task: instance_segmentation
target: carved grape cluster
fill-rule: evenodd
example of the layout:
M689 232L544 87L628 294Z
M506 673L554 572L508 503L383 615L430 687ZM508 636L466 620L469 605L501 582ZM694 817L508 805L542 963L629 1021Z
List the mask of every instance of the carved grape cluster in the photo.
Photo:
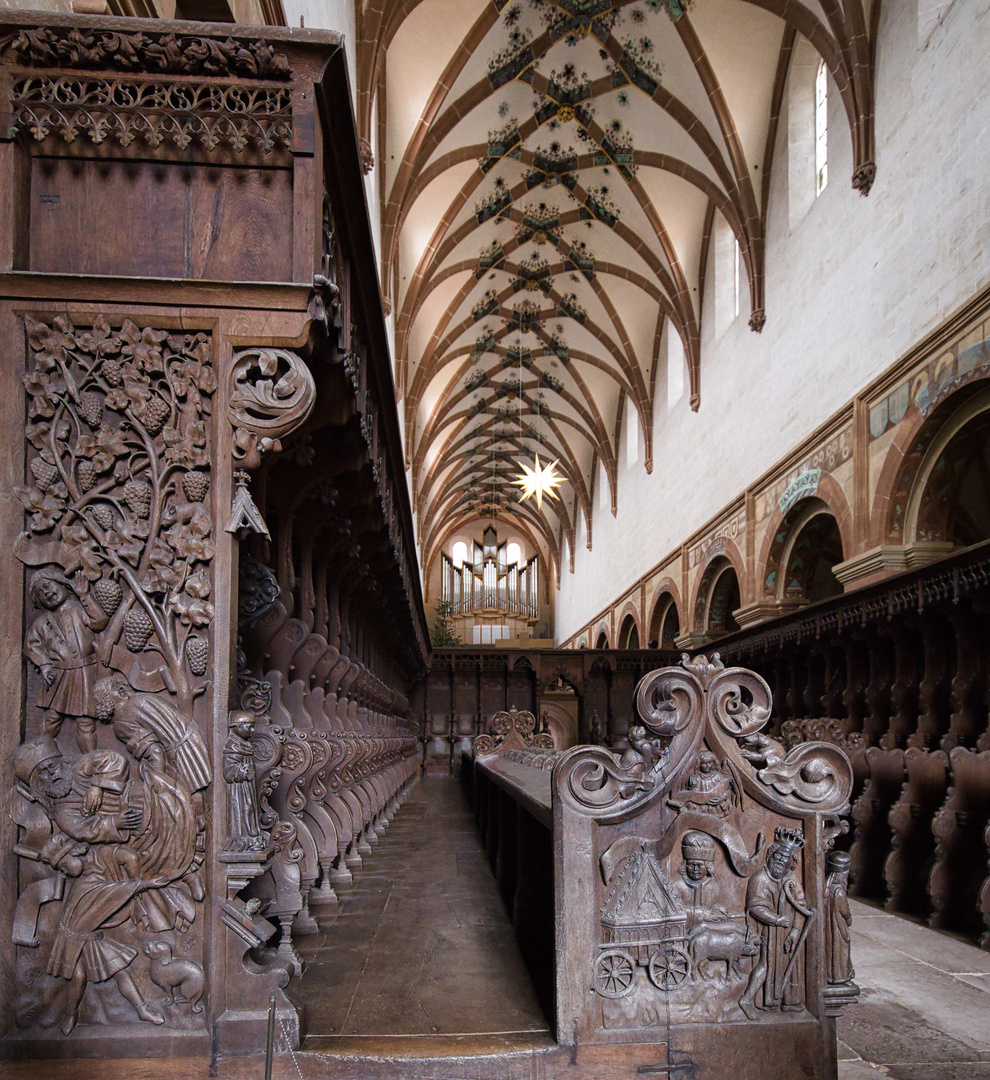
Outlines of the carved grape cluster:
M209 492L209 443L212 396L216 389L209 337L204 333L174 334L126 321L116 329L100 316L90 328L78 328L61 315L47 324L27 316L25 322L31 354L23 380L28 398L28 483L15 489L28 517L14 552L29 565L57 562L66 573L80 570L92 584L97 600L113 621L105 634L112 639L121 637L132 652L153 648L161 652L174 677L181 681L186 663L195 676L204 671L202 646L186 642L192 628L211 624L212 514L204 502Z

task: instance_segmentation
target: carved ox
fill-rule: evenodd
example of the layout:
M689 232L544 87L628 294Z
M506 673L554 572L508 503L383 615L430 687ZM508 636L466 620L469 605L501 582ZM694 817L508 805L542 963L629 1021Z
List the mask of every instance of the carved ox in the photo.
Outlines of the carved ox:
M694 970L709 978L714 976L713 965L724 962L726 966L726 979L733 973L737 976L742 976L743 960L759 955L759 944L749 940L746 932L731 924L721 926L708 924L700 927L689 937L689 949Z

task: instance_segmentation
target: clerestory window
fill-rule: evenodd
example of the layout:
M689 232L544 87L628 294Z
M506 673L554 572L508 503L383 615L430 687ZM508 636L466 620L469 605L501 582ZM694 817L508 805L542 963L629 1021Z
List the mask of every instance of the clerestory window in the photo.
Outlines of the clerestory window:
M823 59L819 64L816 77L815 88L815 123L816 145L816 195L820 195L827 185L828 175L827 152L827 119L828 79L827 68Z

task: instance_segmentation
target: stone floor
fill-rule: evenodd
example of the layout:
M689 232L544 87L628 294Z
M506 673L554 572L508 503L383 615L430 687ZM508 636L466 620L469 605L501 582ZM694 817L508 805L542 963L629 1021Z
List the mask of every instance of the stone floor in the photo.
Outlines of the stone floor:
M852 902L853 961L862 991L858 1005L847 1010L839 1025L839 1080L874 1080L880 1076L900 1080L990 1080L990 953L861 903Z
M388 1042L390 1058L400 1044L411 1059L426 1042L435 1054L439 1034L449 1054L497 1053L500 1045L520 1051L549 1043L546 1023L533 996L505 914L458 784L430 779L417 787L351 886L340 891L341 904L324 920L321 933L299 940L308 968L296 987L308 1006L309 1052L276 1056L273 1080L320 1080L357 1074L343 1066L338 1055ZM839 1080L990 1080L990 954L854 901L853 958L863 995L840 1022ZM206 1080L210 1063L204 1058L170 1060L71 1060L0 1065L0 1080ZM229 1058L219 1061L220 1080L262 1080L264 1059Z

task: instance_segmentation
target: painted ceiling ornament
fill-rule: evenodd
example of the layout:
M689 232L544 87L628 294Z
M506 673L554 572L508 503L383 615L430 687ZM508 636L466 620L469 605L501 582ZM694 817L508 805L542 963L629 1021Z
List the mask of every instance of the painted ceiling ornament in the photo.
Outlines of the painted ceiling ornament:
M518 500L523 501L531 496L535 496L538 509L542 511L542 502L544 496L556 499L559 497L554 489L566 479L556 471L560 460L555 460L545 467L541 466L538 454L535 454L535 469L530 469L525 463L521 463L522 474L512 483L524 489Z

